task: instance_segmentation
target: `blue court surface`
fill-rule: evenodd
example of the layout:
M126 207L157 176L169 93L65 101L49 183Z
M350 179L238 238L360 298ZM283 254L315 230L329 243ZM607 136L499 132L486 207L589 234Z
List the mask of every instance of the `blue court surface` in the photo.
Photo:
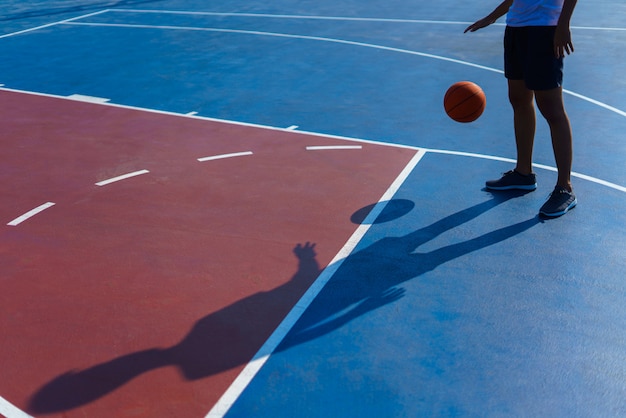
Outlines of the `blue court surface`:
M575 53L565 59L564 96L574 135L573 185L580 203L563 217L545 220L537 212L555 185L556 173L548 126L538 114L534 157L539 189L531 193L486 191L483 183L514 167L513 121L502 70L502 22L468 35L462 30L497 6L498 1L278 1L269 2L177 0L8 1L0 3L0 105L6 154L0 167L1 206L0 267L0 365L0 415L8 418L37 416L418 417L476 416L617 417L626 415L626 82L623 73L626 56L626 4L621 0L597 0L578 3L571 26ZM487 109L477 121L465 125L450 120L442 108L447 87L462 79L478 83L487 95ZM81 186L131 172L136 178L125 181L105 205L103 192ZM175 163L209 154L231 159L204 172ZM107 253L95 232L128 246L128 266ZM96 220L85 216L87 204L132 216L124 221ZM191 358L175 361L154 353L168 353L194 353ZM177 176L189 178L189 190L177 190L172 182ZM98 300L67 301L91 292L102 292ZM153 301L128 296L156 288ZM54 222L72 229L56 241ZM220 335L198 335L216 329L206 324L220 320ZM120 314L115 326L100 322L110 314ZM69 142L62 125L82 134ZM53 251L58 240L77 253ZM202 357L218 351L209 371ZM101 280L110 280L119 290L109 294ZM70 324L63 319L69 304L75 311ZM169 172L157 171L163 162L175 164ZM299 278L301 284L292 291L285 285ZM84 380L63 384L72 373ZM163 204L147 199L165 195ZM48 334L68 344L45 340Z

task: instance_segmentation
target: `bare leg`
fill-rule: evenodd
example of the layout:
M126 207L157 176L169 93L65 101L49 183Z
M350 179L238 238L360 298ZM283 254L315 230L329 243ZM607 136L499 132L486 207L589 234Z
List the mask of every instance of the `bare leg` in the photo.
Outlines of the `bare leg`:
M572 191L571 174L573 155L573 148L572 133L569 119L564 107L561 87L543 91L535 91L537 106L548 123L551 131L552 142L558 173L557 186L562 187L571 192Z
M534 91L527 89L523 80L508 80L509 92L509 99L514 111L514 125L517 153L517 164L516 169L520 174L529 175L532 171L532 160L536 122L536 115L533 101Z

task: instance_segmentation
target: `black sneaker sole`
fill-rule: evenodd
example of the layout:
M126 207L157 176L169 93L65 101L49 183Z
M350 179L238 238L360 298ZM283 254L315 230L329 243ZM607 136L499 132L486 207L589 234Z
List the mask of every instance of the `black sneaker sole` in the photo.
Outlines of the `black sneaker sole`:
M533 191L537 189L537 184L527 185L520 185L498 186L491 186L487 184L486 188L490 190L502 191L511 190L518 190Z
M574 208L577 204L577 199L573 199L575 200L569 204L564 210L556 212L551 212L551 213L540 210L540 214L546 217L553 218L561 216L565 214L570 210Z

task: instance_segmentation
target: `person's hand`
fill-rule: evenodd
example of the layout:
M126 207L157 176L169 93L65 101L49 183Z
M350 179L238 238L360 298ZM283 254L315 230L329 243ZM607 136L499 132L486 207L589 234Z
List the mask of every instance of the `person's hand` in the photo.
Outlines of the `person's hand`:
M568 55L574 52L574 47L571 38L571 33L569 27L558 25L556 29L554 40L554 51L556 58L563 58L566 54Z
M481 19L467 27L464 32L465 33L470 32L474 32L478 30L488 26L495 22L491 19L487 17L486 17L482 19Z

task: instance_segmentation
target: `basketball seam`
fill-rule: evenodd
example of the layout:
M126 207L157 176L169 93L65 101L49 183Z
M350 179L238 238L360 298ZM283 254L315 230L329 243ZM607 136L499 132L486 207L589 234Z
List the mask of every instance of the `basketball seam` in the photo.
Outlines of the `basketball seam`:
M446 108L446 112L449 114L455 109L474 97L480 94L479 92L476 92L472 94L473 95L467 97L460 102L455 105L451 108L450 109ZM464 118L474 114L478 112L479 111L475 111L468 115L464 116ZM451 92L452 93L458 89L457 87L456 89ZM481 109L484 109L484 106L481 106ZM445 103L445 99L444 97L444 101Z

